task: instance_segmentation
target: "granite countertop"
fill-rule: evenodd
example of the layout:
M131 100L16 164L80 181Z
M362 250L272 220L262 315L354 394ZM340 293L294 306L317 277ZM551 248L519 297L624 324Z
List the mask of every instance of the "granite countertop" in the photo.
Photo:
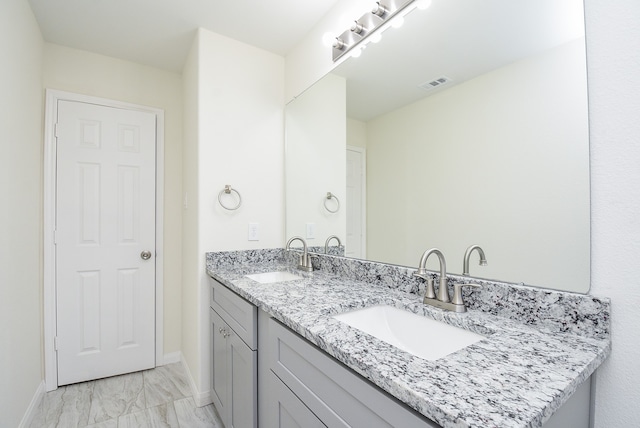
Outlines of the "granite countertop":
M522 324L514 320L474 310L459 315L423 305L420 295L351 279L321 271L306 273L292 269L291 263L263 261L257 263L215 264L207 262L208 274L381 388L432 420L445 427L540 427L596 369L610 353L610 337L589 337ZM482 334L486 339L435 361L429 361L412 355L332 318L335 314L379 304L389 304ZM304 279L261 285L244 275L271 271L287 271L300 275Z

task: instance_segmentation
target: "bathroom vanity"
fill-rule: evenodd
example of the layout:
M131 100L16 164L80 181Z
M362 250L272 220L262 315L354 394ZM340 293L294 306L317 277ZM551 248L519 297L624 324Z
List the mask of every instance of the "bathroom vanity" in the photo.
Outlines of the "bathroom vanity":
M589 426L590 377L610 352L608 301L591 296L499 284L482 283L481 290L468 293L469 312L457 314L422 305L418 281L400 267L326 256L313 257L318 270L307 273L294 270L292 259L280 249L207 254L207 270L211 280L212 398L226 426L298 426L524 427ZM388 305L482 335L484 339L433 361L418 357L334 318L338 314L378 305ZM479 303L490 293L506 298L500 310ZM530 305L535 294L538 319L522 316L523 307ZM351 272L357 272L356 280L344 263L359 263ZM518 310L512 307L514 296L523 298ZM430 341L426 331L422 340Z

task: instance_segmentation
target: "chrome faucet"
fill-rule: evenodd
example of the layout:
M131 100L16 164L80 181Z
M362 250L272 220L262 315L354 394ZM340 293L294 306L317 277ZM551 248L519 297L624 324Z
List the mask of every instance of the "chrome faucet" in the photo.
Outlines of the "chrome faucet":
M481 287L476 284L466 284L458 283L454 284L454 292L453 299L450 300L447 284L446 271L446 264L444 256L440 250L435 247L424 252L419 263L418 269L413 275L427 280L423 303L443 309L458 312L465 312L466 308L462 296L462 286ZM431 254L436 254L439 260L440 266L440 276L437 296L434 289L434 278L428 274L426 267L427 260Z
M297 264L297 269L306 271L310 272L314 270L311 262L311 258L308 252L307 248L307 244L303 238L298 236L294 236L288 240L285 250L290 251L290 245L293 241L298 240L302 242L303 246L303 252L300 256L298 266Z
M469 266L471 253L476 249L479 254L480 258L479 263L480 266L487 266L487 261L485 257L484 251L482 249L479 245L473 245L468 247L464 254L463 265L463 270L462 275L469 276Z
M337 241L339 247L341 246L341 242L338 236L334 235L332 235L328 237L325 243L324 252L326 254L328 254L328 245L331 240L334 239Z

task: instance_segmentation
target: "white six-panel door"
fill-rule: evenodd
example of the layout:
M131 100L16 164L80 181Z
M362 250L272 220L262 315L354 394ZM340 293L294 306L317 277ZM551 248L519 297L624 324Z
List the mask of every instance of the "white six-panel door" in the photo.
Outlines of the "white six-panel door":
M56 256L57 340L58 386L146 369L155 366L155 182L156 129L155 114L79 102L59 100L56 130L57 151L55 248Z

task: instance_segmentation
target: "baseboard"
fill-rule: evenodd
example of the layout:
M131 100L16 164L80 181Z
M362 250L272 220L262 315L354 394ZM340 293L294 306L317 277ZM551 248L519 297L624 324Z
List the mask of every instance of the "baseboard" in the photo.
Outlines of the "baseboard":
M188 380L192 393L193 398L196 406L198 407L202 407L212 403L211 394L209 390L202 392L199 391L194 380L189 368L181 353L181 361L185 371L187 375Z
M163 361L157 365L161 366L169 364L178 363L182 361L182 354L180 351L176 351L168 354L164 354L163 357Z
M45 390L45 382L41 381L21 421L17 428L25 428L30 426L36 411L43 398Z

